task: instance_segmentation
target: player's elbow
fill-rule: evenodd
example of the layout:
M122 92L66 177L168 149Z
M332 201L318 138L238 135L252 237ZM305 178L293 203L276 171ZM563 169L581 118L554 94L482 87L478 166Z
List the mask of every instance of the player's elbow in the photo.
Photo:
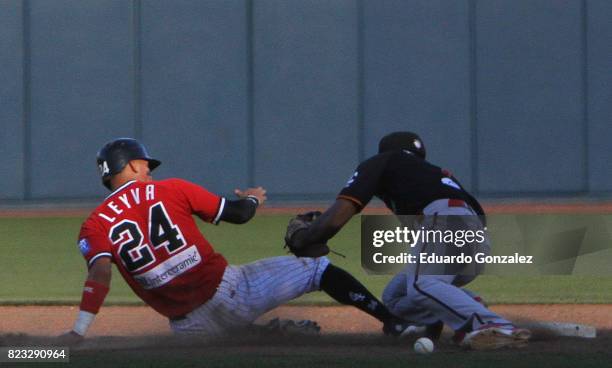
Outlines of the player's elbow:
M227 202L223 212L220 219L223 221L235 224L243 224L247 222L254 217L256 212L257 204L249 199L239 199L241 200L229 201Z

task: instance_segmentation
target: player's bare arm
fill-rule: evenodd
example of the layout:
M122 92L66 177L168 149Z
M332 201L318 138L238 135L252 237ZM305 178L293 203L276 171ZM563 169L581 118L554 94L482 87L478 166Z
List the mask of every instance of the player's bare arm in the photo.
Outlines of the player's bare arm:
M374 196L377 190L379 181L386 163L376 159L368 159L360 164L356 169L354 173L339 193L334 203L308 227L293 234L285 241L291 250L301 250L322 248L327 248L326 242L334 236L353 216L361 211L369 202Z
M304 248L311 244L324 244L336 234L359 210L354 202L348 200L343 198L338 198L321 216L316 219L310 227L295 234L292 240L297 248Z

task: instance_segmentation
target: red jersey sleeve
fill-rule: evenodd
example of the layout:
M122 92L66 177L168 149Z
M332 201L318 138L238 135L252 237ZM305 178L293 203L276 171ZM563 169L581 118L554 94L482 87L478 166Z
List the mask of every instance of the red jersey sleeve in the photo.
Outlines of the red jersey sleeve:
M97 227L93 220L89 219L82 225L79 236L78 245L80 251L87 263L88 268L91 267L96 260L102 257L112 257L110 241L105 233Z
M210 192L204 188L188 181L177 179L172 179L173 184L185 197L192 213L194 213L204 221L217 224L219 221L225 205L225 198Z

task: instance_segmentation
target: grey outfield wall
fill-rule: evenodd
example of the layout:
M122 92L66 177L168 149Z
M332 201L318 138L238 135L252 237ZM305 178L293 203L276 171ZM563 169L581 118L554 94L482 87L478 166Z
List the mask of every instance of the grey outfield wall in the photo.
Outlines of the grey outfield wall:
M159 175L163 177L172 176L188 178L208 187L212 190L225 192L233 190L235 186L243 186L248 182L249 165L248 158L249 133L247 39L247 10L242 0L205 1L182 1L148 0L141 3L139 35L141 48L139 57L141 114L136 121L142 131L140 137L164 163L160 168Z
M479 2L476 11L476 59L477 65L476 84L477 96L479 189L486 191L562 191L577 192L586 189L586 180L583 169L586 160L583 88L582 24L581 1L510 1L488 0Z
M132 14L131 3L124 1L94 1L38 0L29 2L29 105L29 158L29 177L31 181L27 195L36 198L91 195L93 187L88 182L96 178L92 168L91 151L110 136L133 134L133 120L134 94L131 75L133 47L130 37Z
M22 16L23 8L21 3L1 1L0 6L0 126L0 198L22 198L24 193L24 120L24 107L23 74L24 70L23 37L23 21Z
M585 41L588 45L585 56L588 67L586 71L587 93L587 102L585 107L588 114L587 136L588 142L587 148L588 154L587 180L589 185L589 190L596 191L610 191L612 187L612 162L610 155L612 143L612 24L610 20L612 15L612 1L588 1L588 22L586 22L586 29L587 37Z
M357 163L375 152L378 139L387 132L403 129L414 130L422 134L433 162L452 169L466 186L482 196L581 195L600 196L612 193L612 161L608 157L612 128L612 4L606 0L239 0L0 0L0 199L17 201L101 197L105 189L99 185L94 163L95 151L105 142L120 135L140 138L163 162L157 177L179 176L196 181L214 191L228 195L233 188L256 184L267 186L273 199L331 199L349 176Z

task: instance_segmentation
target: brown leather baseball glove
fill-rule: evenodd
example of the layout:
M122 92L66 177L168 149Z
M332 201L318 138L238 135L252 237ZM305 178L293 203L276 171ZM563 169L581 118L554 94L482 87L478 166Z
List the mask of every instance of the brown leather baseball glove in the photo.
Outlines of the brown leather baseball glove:
M285 237L285 247L289 249L289 251L298 257L304 257L317 258L328 254L330 250L327 244L310 244L304 247L297 247L294 241L295 234L301 231L304 231L309 228L316 219L321 215L321 211L312 211L302 214L300 214L290 220L287 229Z

